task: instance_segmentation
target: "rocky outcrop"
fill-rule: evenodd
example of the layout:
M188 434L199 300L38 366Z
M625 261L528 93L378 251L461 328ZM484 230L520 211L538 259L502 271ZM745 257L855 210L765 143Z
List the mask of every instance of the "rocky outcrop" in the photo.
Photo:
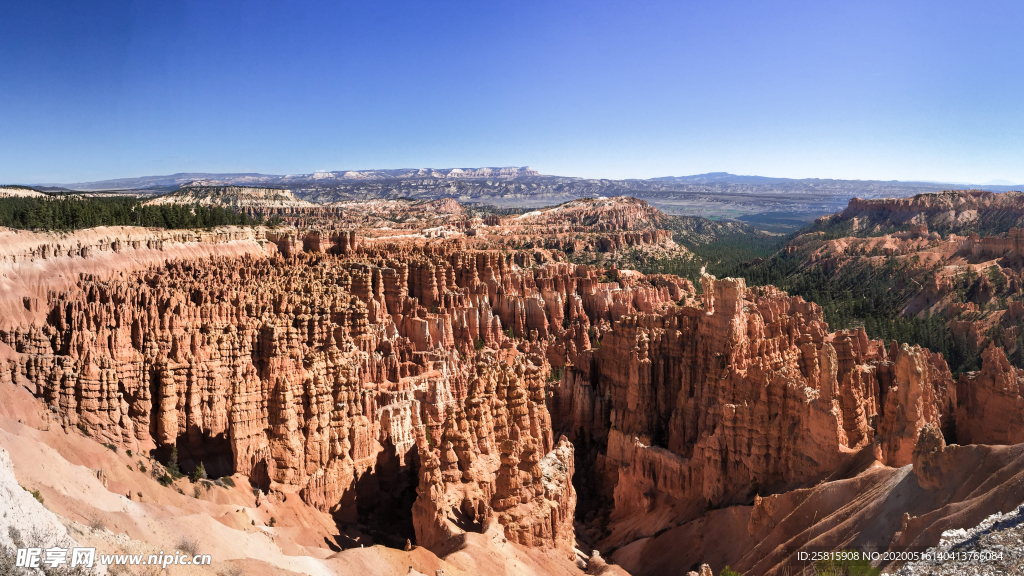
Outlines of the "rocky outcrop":
M956 415L957 441L962 444L1018 444L1024 442L1024 400L1021 383L1024 378L1024 371L1010 365L1002 348L992 344L982 354L982 371L961 375L957 385L959 400Z
M454 534L470 531L481 531L488 522L499 522L510 541L529 546L542 546L571 552L573 545L573 516L575 509L575 493L571 483L573 468L573 447L563 438L552 447L550 421L544 401L544 387L539 359L518 355L513 364L480 362L461 408L447 404L442 423L426 426L429 431L420 445L421 475L413 517L418 542L427 547L441 546Z
M300 206L286 205L282 206L240 206L235 209L255 219L262 218L269 221L278 220L282 223L299 228L308 228L313 227L322 228L333 223L342 221L348 215L344 208L337 206L326 206L322 205Z
M940 430L931 424L926 424L922 429L913 451L912 458L913 470L920 487L927 490L940 487L943 482L943 477L948 468L948 461L951 454L947 453L947 446Z
M0 198L45 198L47 195L32 188L23 186L9 185L0 185Z
M889 226L910 224L927 225L928 229L949 232L969 231L981 222L998 220L1019 226L1024 223L1024 196L1019 192L996 193L978 190L962 190L920 194L907 198L851 199L847 208L831 218L842 220L857 220L858 227Z
M885 402L879 427L878 438L883 460L888 466L899 467L911 463L913 452L922 430L929 425L936 430L941 430L944 423L948 429L954 421L954 410L956 406L956 392L948 368L941 357L919 347L910 347L905 344L894 355L895 361L892 383L885 392Z
M37 548L44 549L54 547L69 549L79 545L73 539L59 517L49 510L26 488L20 485L9 455L5 449L0 448L0 560L3 567L13 571L18 548ZM45 558L41 553L39 560L40 567Z
M937 545L926 550L917 558L892 573L896 576L958 576L962 574L988 574L997 575L1018 573L1024 562L1024 547L1019 546L1024 537L1024 504L1010 509L1004 513L996 512L986 517L975 526L944 531ZM963 552L970 549L970 553Z
M895 308L904 319L944 317L952 342L941 345L954 364L949 367L956 372L977 369L976 357L991 343L1003 347L1016 365L1021 361L1020 323L1024 314L1020 297L1024 281L1021 265L1024 260L1024 199L1020 193L997 194L975 191L960 191L898 199L852 200L846 211L820 220L812 229L791 241L784 249L785 259L800 261L798 275L823 274L833 284L849 288L870 277L868 285L881 283L889 290L886 307ZM877 273L885 266L884 279ZM869 323L878 319L860 318Z
M174 259L201 259L213 256L238 257L253 255L262 258L276 253L277 246L266 240L266 227L223 226L207 230L164 230L133 227L100 227L68 233L34 232L0 228L0 328L12 329L17 326L45 323L48 312L48 291L75 291L80 278L105 278L112 275L129 274Z
M659 315L639 314L620 318L602 335L600 349L587 351L568 372L557 393L556 423L575 441L606 441L606 450L598 457L597 484L614 499L614 515L618 529L611 542L620 542L657 531L660 527L696 518L708 508L734 504L788 487L812 485L844 466L857 451L877 445L878 459L890 466L908 465L920 430L926 425L951 426L956 394L943 359L919 348L886 349L881 342L868 340L863 331L829 334L818 307L770 288L747 289L742 280L703 277L703 306L675 308Z
M503 443L501 458L502 465L498 472L492 506L497 513L497 522L503 526L506 538L524 545L548 545L571 552L575 544L573 524L576 502L576 494L571 481L574 464L573 446L563 436L553 450L542 458L534 440L523 443L510 438Z
M470 210L451 198L412 202L405 200L378 200L354 202L335 202L325 205L295 206L243 206L236 209L255 217L274 218L297 228L276 229L268 232L286 255L306 251L329 252L337 243L333 239L339 229L351 234L356 229L369 241L428 243L436 239L461 239L466 247L478 249L538 249L557 252L552 258L565 258L566 254L578 259L600 254L611 256L626 250L636 250L652 254L684 253L685 249L673 242L673 232L663 227L670 218L644 201L626 197L578 200L553 208L545 208L519 215L503 217L478 209ZM739 224L715 224L708 221L704 228L733 229ZM291 237L290 241L282 242L283 237ZM706 241L715 239L712 234Z
M551 226L582 227L590 231L605 231L659 229L666 218L661 211L651 206L645 201L628 197L614 197L612 198L596 198L571 201L553 208L540 209L502 221L505 226Z
M354 230L323 230L315 229L302 231L291 229L283 229L279 230L269 230L264 233L267 241L273 243L281 254L287 257L295 256L302 253L312 253L346 255L354 253L363 241Z
M540 209L517 216L489 221L488 227L497 227L498 242L520 248L541 248L573 254L588 252L599 253L613 253L631 248L659 248L665 250L683 251L672 239L672 232L664 228L668 217L645 201L627 197L573 200L553 208ZM476 233L489 232L490 228L479 228Z
M295 197L291 190L276 188L269 188L238 186L222 186L215 182L194 181L171 193L160 196L146 202L149 205L178 204L228 207L237 209L276 208L316 208L315 204Z
M961 243L960 250L963 254L968 254L975 260L990 260L995 258L1024 256L1024 229L1011 227L1005 237L996 237L992 236L982 237L973 232L969 233L966 239Z
M417 543L428 548L437 547L444 544L453 534L448 522L448 517L451 512L448 504L445 484L440 471L440 462L434 451L423 445L420 449L420 476L417 491L417 498L413 506L412 514Z

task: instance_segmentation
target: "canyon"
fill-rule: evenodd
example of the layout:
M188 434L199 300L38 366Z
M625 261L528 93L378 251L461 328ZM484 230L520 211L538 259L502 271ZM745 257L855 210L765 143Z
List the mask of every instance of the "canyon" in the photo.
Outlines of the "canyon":
M225 564L249 573L662 574L732 570L751 575L779 575L805 568L796 552L869 547L885 551L937 545L944 531L976 525L994 513L1013 511L1024 499L1022 370L1009 363L1002 341L984 346L979 370L953 375L944 357L923 347L871 339L863 328L831 330L820 306L777 289L704 273L698 281L620 268L614 255L636 250L660 257L686 257L660 210L633 198L596 198L516 214L480 213L453 200L250 206L280 216L285 225L179 231L101 227L67 234L0 230L0 440L22 485L36 489L74 538L108 547L168 546L187 518L208 527ZM864 238L811 231L784 249L821 262L840 253L899 257L908 245L930 265L1015 255L1017 233L998 239L929 232L925 222L899 216L915 228ZM865 219L884 232L883 217L852 201L844 220ZM98 516L110 530L89 527Z
M791 274L817 274L818 281L827 280L842 286L874 284L886 285L893 315L909 320L941 319L961 352L962 369L979 370L982 352L994 342L1019 365L1022 351L1022 321L1024 313L1020 300L1024 259L1024 207L1019 193L994 194L980 191L965 191L886 200L854 200L845 211L823 219L788 243L780 254ZM854 301L853 307L869 308Z

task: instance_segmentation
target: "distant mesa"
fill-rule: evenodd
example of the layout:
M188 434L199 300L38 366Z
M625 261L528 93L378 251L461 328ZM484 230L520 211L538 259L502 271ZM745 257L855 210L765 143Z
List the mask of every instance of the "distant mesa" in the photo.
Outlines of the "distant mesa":
M45 196L45 194L30 187L13 185L9 186L0 186L0 198L29 197L40 197Z
M145 202L150 205L177 204L196 204L206 206L217 206L229 208L314 208L315 204L297 198L290 190L274 188L232 186L224 186L215 181L194 181L176 191Z

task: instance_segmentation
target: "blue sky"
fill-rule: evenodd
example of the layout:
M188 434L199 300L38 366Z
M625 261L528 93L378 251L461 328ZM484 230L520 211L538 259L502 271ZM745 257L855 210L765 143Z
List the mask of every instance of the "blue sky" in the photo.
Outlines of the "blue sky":
M613 178L695 174L716 171L773 176L985 182L998 178L1024 184L1024 1L697 2L676 1L314 2L124 1L58 2L13 0L0 5L0 183L70 182L181 172L302 173L325 169L531 165L542 173Z

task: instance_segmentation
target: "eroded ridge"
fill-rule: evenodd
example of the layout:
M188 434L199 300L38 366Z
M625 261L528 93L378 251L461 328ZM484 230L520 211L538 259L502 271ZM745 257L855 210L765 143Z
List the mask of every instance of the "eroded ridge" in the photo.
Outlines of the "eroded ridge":
M742 279L718 279L704 275L702 304L676 307L661 314L624 315L602 339L600 349L587 351L568 371L557 393L556 419L574 442L607 447L594 455L597 465L590 480L595 491L614 502L610 531L597 531L611 542L623 543L698 517L711 508L747 503L764 495L816 484L843 470L860 451L869 450L876 461L895 468L910 464L920 431L928 424L955 434L956 387L942 357L919 347L885 347L882 342L868 339L862 329L829 333L818 306L770 287L747 289Z
M291 258L219 257L171 261L129 274L82 276L73 289L48 293L46 322L4 330L0 338L15 350L0 377L25 376L62 426L79 428L101 441L176 455L186 470L202 462L211 475L243 473L262 491L281 498L297 491L304 501L345 521L362 520L380 510L402 510L421 542L438 543L461 530L481 529L492 517L502 524L510 541L571 547L575 494L570 482L574 465L572 444L555 441L547 407L552 361L559 365L589 347L592 321L607 328L616 315L679 299L689 287L685 281L638 282L627 291L587 267L542 261L546 253L463 251L457 242L412 249L385 244L361 248L357 254L293 253Z
M594 544L616 548L729 507L745 510L749 535L771 534L801 489L853 477L869 467L917 469L921 490L937 490L955 438L1011 443L1018 435L1021 408L1000 398L1018 398L1017 373L998 351L986 353L984 370L954 382L942 356L917 347L886 345L857 330L830 332L819 306L771 287L748 288L743 280L703 275L699 292L687 279L574 264L549 249L480 248L473 239L362 237L352 230L321 232L280 229L249 240L240 254L175 258L129 270L80 275L73 286L58 284L29 305L35 319L0 328L0 341L14 350L0 357L0 383L26 380L55 423L113 444L178 459L187 472L201 462L212 476L241 472L267 499L294 496L341 522L366 525L402 544L407 537L438 551L462 532L486 532L497 524L508 541L572 553L577 497L601 518L585 527ZM907 518L899 538L917 538L929 525ZM986 414L1000 414L1006 429L985 425Z

